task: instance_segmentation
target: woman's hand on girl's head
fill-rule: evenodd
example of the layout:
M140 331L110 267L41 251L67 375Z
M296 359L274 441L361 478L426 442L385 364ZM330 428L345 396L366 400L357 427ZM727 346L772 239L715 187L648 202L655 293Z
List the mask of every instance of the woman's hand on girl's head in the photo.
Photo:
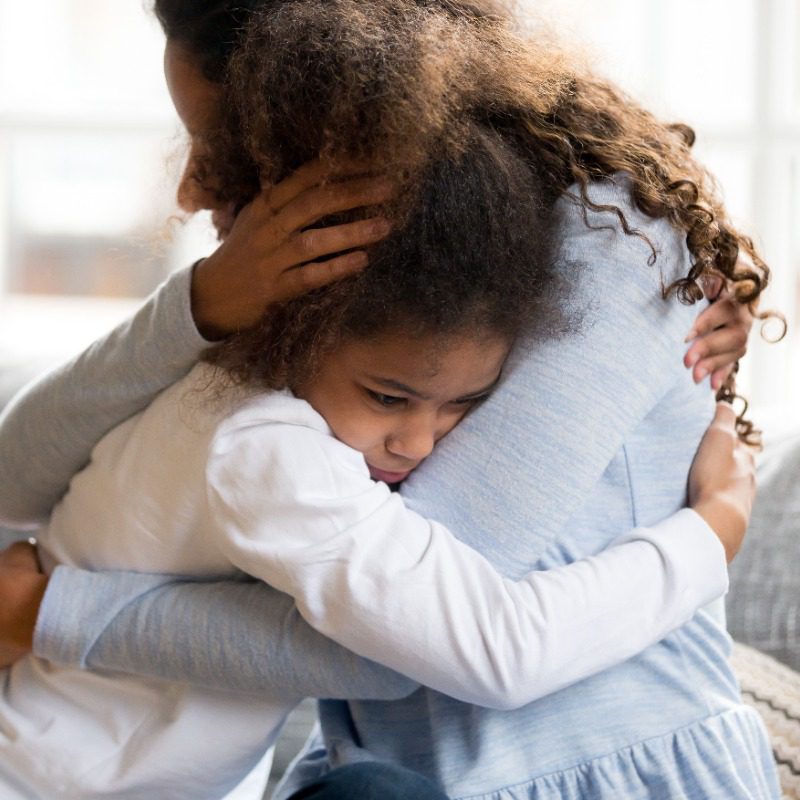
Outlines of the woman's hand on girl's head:
M0 667L8 666L31 651L35 626L38 613L47 585L48 577L41 572L35 547L27 542L17 542L0 552Z
M740 358L746 354L748 337L754 321L754 317L749 306L739 302L728 288L724 288L711 294L712 302L697 318L686 340L692 342L684 357L684 365L692 370L693 380L698 383L710 374L712 390L718 390L729 376Z
M753 450L740 440L736 431L736 413L729 403L719 402L712 422L705 434L696 454L690 471L688 489L690 506L703 517L721 540L729 562L734 558L740 547L749 521L756 492L755 464Z
M254 325L270 304L285 301L359 271L367 265L367 254L361 249L385 238L389 231L388 221L379 216L346 224L308 229L323 217L349 210L381 204L390 198L393 190L385 181L374 177L346 177L328 182L330 168L317 161L303 166L279 184L267 188L240 211L225 239L214 253L195 267L192 282L192 312L199 331L209 339L217 339Z

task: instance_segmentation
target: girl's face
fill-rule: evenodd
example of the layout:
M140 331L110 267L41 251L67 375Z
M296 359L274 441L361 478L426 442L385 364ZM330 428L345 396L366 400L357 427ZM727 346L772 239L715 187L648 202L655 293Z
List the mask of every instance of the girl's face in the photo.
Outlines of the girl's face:
M436 442L451 430L468 411L489 395L497 383L510 346L509 342L497 336L474 338L468 336L442 340L436 337L410 338L385 335L372 340L348 340L325 359L318 373L294 393L307 401L325 419L337 438L364 455L373 479L393 483L399 483L430 454Z
M178 42L168 39L164 56L164 68L167 87L176 110L190 138L190 148L186 165L179 183L177 194L178 205L184 210L191 213L201 210L211 210L213 222L221 239L228 233L233 223L234 215L233 205L219 201L212 181L208 176L201 182L196 179L200 167L210 157L209 138L216 124L220 90L219 86L204 77L190 51Z

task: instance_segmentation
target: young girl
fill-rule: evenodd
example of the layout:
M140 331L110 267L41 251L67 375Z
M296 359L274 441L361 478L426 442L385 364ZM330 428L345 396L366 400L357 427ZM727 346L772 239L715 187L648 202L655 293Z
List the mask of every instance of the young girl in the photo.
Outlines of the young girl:
M417 179L396 230L371 250L371 267L355 277L275 308L261 325L208 353L209 360L225 366L225 375L204 364L158 397L146 411L117 427L101 440L40 535L40 555L47 571L62 563L97 569L130 569L207 577L245 573L290 590L300 569L304 574L303 616L346 619L351 610L340 603L327 576L316 588L313 572L332 562L343 565L342 579L368 593L382 561L393 581L392 598L428 644L422 657L430 683L471 702L497 672L514 687L511 702L525 702L586 675L586 661L563 657L556 672L543 656L555 636L606 652L591 661L614 664L640 647L641 641L611 647L608 625L574 623L576 607L614 602L623 571L643 569L653 577L647 542L686 533L640 530L635 543L575 568L508 583L440 526L408 510L386 484L402 482L430 453L435 443L493 391L512 343L520 337L535 345L563 332L569 320L563 312L569 283L560 278L551 248L550 208L531 167L503 136L476 122L455 151L441 150ZM5 675L0 760L4 797L219 797L261 758L296 698L264 699L134 678L60 668L29 656ZM382 660L406 664L402 636L394 630ZM640 626L643 608L630 609L626 623ZM353 648L370 627L353 624ZM694 609L675 597L684 621ZM700 496L700 508L715 508L720 501ZM667 633L648 625L647 641ZM701 534L691 544L708 547ZM544 613L549 632L539 631Z

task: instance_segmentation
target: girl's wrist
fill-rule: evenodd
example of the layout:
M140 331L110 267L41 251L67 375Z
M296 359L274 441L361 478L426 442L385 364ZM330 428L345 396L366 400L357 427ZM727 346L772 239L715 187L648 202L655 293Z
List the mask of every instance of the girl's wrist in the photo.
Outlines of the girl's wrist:
M715 496L697 499L691 506L694 511L703 518L720 540L725 550L726 560L730 563L737 554L743 540L748 521L747 516L739 505L722 496Z

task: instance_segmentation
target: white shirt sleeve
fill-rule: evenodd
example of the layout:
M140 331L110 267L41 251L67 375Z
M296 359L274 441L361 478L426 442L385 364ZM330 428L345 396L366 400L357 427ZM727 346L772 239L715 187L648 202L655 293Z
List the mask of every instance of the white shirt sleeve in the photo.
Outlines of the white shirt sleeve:
M55 504L66 491L71 479L88 461L93 447L107 431L147 406L158 393L187 373L209 343L200 336L191 317L190 296L191 268L172 275L143 305L136 314L90 346L78 356L35 381L19 393L0 414L0 522L16 528L36 528L47 520Z
M295 598L300 613L314 628L353 651L462 701L503 709L518 707L631 657L687 621L699 607L726 592L727 573L723 548L713 531L692 510L683 510L656 526L626 532L615 546L596 556L558 569L531 573L516 582L502 577L481 554L459 541L445 527L406 509L400 496L370 479L361 456L317 427L273 422L221 428L208 469L209 512L224 535L221 547L236 566Z

